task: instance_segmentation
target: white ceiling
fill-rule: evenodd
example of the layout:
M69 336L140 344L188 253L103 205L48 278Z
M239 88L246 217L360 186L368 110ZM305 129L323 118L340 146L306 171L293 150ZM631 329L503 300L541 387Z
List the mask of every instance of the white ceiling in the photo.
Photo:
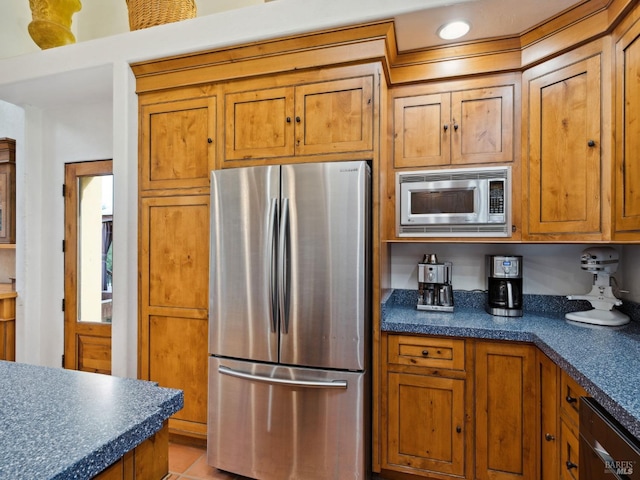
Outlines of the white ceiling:
M396 16L395 19L398 48L401 52L450 43L458 43L477 39L507 36L523 33L546 20L578 4L584 3L586 0L473 0L432 8L428 6L436 4L436 0L424 0L425 10ZM452 20L468 20L472 26L469 34L458 40L446 42L437 37L436 33L440 26Z

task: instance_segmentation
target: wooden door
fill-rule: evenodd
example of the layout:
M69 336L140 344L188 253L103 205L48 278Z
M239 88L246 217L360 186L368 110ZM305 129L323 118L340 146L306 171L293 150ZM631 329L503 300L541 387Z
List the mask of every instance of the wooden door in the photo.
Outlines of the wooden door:
M391 465L411 468L418 471L460 476L465 475L465 438L466 434L464 404L465 406L465 380L431 376L389 372L388 377L388 415L387 462Z
M449 93L436 93L436 94L412 96L395 98L393 104L394 134L394 164L395 168L412 167L423 167L443 165L447 165L451 163L450 131L451 97Z
M640 149L640 22L636 22L616 44L616 147L615 231L622 239L637 239L640 231L640 157L638 153Z
M318 154L369 151L373 150L373 75L297 86L295 90L295 155L314 155Z
M512 162L514 158L514 85L507 85L470 90L456 91L452 93L451 120L451 141L452 145L451 164L468 164L506 162Z
M527 166L528 174L525 183L529 195L528 212L528 236L542 234L555 235L559 238L584 239L598 239L602 237L602 203L601 120L601 55L596 55L542 75L529 81L528 150Z
M216 129L215 122L215 97L208 97L147 105L141 106L139 158L140 172L139 184L141 190L166 189L201 187L209 188L209 172L214 169Z
M225 94L225 160L248 160L258 158L264 158L290 156L294 154L294 87L281 87Z
M103 209L106 196L112 199L112 181L103 181L112 177L112 160L65 164L65 183L64 300L64 351L63 364L64 368L111 374L111 305L112 301L110 271L110 258L112 233L112 212Z
M559 408L559 370L556 364L538 349L536 353L537 363L537 376L540 411L539 421L541 434L540 439L540 480L557 480L559 473L559 449L560 441Z
M156 381L161 386L182 389L184 393L184 408L171 417L169 424L171 431L202 438L206 436L207 409L208 301L209 241L209 195L184 195L176 196L142 198L140 212L140 273L139 378Z
M525 480L536 478L537 441L536 414L535 347L529 345L494 342L478 342L476 346L476 478L480 480L509 480L520 479Z

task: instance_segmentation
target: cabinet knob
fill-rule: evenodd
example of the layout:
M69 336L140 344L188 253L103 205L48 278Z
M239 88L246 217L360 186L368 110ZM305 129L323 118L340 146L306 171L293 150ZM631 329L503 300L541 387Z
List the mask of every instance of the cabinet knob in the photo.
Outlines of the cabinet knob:
M427 356L429 355L429 351L427 350L423 350L422 353L423 356Z
M286 117L286 121L287 123L291 123L291 117Z
M572 395L567 395L566 398L566 402L572 404L570 403L575 403L577 402L577 398L570 396Z
M460 426L456 426L456 431L457 433L461 433L462 429Z
M545 436L545 440L547 441L551 441L555 440L555 436L549 433L546 433Z
M213 142L212 138L208 138L207 141L209 144L213 143Z
M296 116L296 119L295 119L297 123L300 123L301 122L301 118L298 116Z
M449 127L448 124L445 124L443 127L443 128L445 132L447 131Z
M567 470L572 470L570 469L578 468L578 465L570 461L566 461L566 466Z
M454 123L454 130L457 131L459 127L460 126L456 123Z
M588 146L590 147L594 147L596 144L597 143L593 140L589 140L588 142Z

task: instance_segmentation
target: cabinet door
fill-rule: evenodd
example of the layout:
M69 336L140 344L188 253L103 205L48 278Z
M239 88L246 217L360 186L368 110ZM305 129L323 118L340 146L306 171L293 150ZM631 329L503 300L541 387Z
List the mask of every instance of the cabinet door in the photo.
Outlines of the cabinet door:
M395 98L393 106L394 124L394 164L395 168L410 167L423 167L441 165L447 165L451 163L450 131L449 133L451 95L447 93L423 95Z
M406 467L404 471L416 473L416 470L461 476L465 475L465 441L466 431L464 419L465 380L390 372L388 376L388 463L393 466Z
M616 116L616 162L615 233L634 234L635 240L640 229L640 163L640 90L640 21L635 24L616 44Z
M540 400L540 430L541 434L540 445L540 480L557 480L559 470L559 444L560 440L558 399L559 393L559 370L556 364L538 349L537 354L537 371L538 389Z
M578 430L562 418L560 422L560 478L563 480L577 480L580 478L579 471L579 449Z
M528 234L533 235L540 234L573 235L577 239L580 235L595 234L597 239L602 232L601 221L602 214L601 203L602 184L601 179L601 55L596 55L586 59L540 76L529 81L528 156L528 177L524 181L529 194L528 213Z
M290 87L257 90L226 94L225 99L225 160L244 160L282 156L290 156L294 154L294 89Z
M295 150L296 155L310 155L328 153L340 153L373 150L373 75L354 78L330 81L299 86L295 89L296 131L295 135L296 139Z
M141 106L139 158L141 190L182 188L187 187L209 187L209 172L214 168L215 148L215 97L185 100Z
M531 479L536 477L537 432L536 423L535 364L535 347L528 345L491 342L478 342L476 346L476 478L480 480L496 480Z
M512 85L478 89L452 92L451 134L452 140L451 164L471 164L495 162L510 162L514 160L514 89Z
M161 386L182 389L184 393L184 408L169 419L171 430L202 438L206 436L207 406L207 377L209 229L209 195L204 195L142 198L140 206L140 231L139 264L140 272L139 377L158 382Z

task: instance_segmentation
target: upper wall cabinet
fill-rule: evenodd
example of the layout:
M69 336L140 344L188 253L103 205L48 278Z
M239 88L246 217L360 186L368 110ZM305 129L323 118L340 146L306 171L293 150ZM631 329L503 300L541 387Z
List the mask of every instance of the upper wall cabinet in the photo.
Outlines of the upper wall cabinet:
M605 38L533 68L523 74L523 87L525 91L523 106L526 126L523 136L525 148L523 156L524 237L533 240L603 240L607 237L610 208L608 202L610 188L606 180L610 178L610 130L603 130L608 123L610 107L610 88L603 73L609 71L610 62L604 42Z
M264 159L270 158L362 152L371 152L373 147L374 89L375 80L374 73L349 78L347 69L336 69L335 77L322 81L291 86L277 86L286 83L286 77L254 81L248 84L249 89L225 94L225 112L224 161Z
M614 231L615 239L624 240L633 239L637 240L640 229L640 17L626 31L617 42L615 50L616 80L616 101L615 190L615 227Z
M187 188L199 186L209 188L209 173L214 167L215 145L215 125L216 97L204 97L200 98L179 100L142 105L140 111L140 190Z
M489 79L481 81L449 82L431 86L411 86L394 89L392 95L394 143L393 148L395 168L477 164L514 161L514 102L519 90L518 79L509 76L506 83L495 83L503 79Z

